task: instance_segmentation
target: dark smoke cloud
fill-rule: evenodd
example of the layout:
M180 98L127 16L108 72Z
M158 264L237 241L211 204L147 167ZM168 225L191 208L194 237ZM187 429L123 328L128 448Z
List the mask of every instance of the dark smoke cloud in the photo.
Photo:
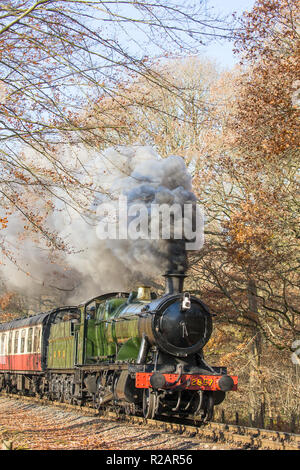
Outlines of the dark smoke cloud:
M188 172L183 158L176 156L170 156L164 159L160 158L152 148L137 146L111 148L102 153L81 146L76 148L65 147L62 156L71 168L78 166L78 174L84 166L81 177L83 183L93 181L91 197L81 205L86 208L79 213L58 203L56 212L48 220L50 228L54 230L73 247L73 253L65 253L59 258L63 261L57 266L45 261L45 251L37 248L36 243L29 240L19 247L18 261L21 266L26 262L26 271L33 274L35 279L39 279L39 284L19 270L16 276L16 267L8 264L2 269L2 276L9 285L20 291L24 290L28 293L31 289L36 293L39 288L42 293L49 280L54 283L53 272L58 273L55 280L69 287L73 282L76 287L67 300L77 302L104 292L111 291L126 290L138 282L149 283L166 271L186 271L187 261L184 240L148 240L144 239L130 240L99 240L96 231L99 220L95 213L98 206L106 201L117 206L119 195L125 195L128 199L128 209L139 202L145 204L150 215L151 204L195 204L195 197L192 191L192 178ZM11 236L16 238L18 223L16 219Z

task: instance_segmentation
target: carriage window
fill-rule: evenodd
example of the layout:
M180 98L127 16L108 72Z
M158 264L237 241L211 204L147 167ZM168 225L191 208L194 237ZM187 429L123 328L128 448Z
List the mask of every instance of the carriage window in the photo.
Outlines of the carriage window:
M8 353L9 355L12 351L12 332L9 332L8 343Z
M6 334L2 334L1 341L1 348L0 346L1 354L5 355L4 354L6 353L5 348L5 346Z
M40 328L35 328L34 336L33 351L34 353L40 352Z
M18 353L18 345L19 335L19 331L15 331L14 346L14 352L15 354Z
M24 353L25 347L25 341L26 331L24 328L21 332L21 348L20 352L23 353Z
M29 328L28 332L27 345L27 352L32 352L32 344L33 332L33 328Z

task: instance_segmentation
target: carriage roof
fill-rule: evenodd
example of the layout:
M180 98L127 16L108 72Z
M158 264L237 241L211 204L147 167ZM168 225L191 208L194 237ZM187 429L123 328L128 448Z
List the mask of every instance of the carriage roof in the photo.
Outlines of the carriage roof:
M58 308L45 312L34 315L21 318L9 321L10 322L0 323L0 332L23 327L33 326L44 323L45 320L50 316L66 309L73 310L78 308L73 306L67 307L62 307Z

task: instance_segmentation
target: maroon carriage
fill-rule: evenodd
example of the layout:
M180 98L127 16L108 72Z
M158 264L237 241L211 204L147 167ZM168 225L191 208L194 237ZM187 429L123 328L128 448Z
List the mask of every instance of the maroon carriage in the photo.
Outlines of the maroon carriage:
M30 372L34 371L39 372L43 370L45 366L44 360L45 360L44 342L45 338L45 329L49 316L48 312L0 324L0 371L26 372Z

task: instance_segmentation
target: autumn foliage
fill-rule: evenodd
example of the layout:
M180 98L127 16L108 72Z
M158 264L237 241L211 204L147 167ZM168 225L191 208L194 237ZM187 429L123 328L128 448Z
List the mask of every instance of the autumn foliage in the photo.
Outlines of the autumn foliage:
M300 336L299 169L299 10L299 0L257 0L252 10L235 19L239 26L232 32L235 38L234 48L240 63L233 71L221 72L213 63L198 56L199 38L204 39L202 25L206 25L210 34L223 35L231 28L214 30L210 18L173 8L172 2L157 1L140 2L64 1L2 1L0 15L0 169L0 247L3 258L15 263L16 250L29 238L63 270L64 280L74 280L73 288L81 283L64 265L58 254L70 251L69 243L49 227L48 220L60 210L73 210L85 215L94 196L94 186L88 178L82 179L74 161L65 158L64 146L86 145L97 151L112 145L150 144L164 157L171 154L184 156L194 177L194 190L205 211L205 243L202 251L189 253L190 268L186 288L203 299L214 314L215 333L204 352L240 376L241 388L236 407L267 407L270 415L299 413L299 377L295 381L293 365L290 360L292 344ZM18 266L39 288L36 300L37 309L46 310L55 300L60 305L65 297L54 296L49 275L46 282L26 267ZM0 299L1 320L9 320L14 313L28 313L29 298L23 297L23 302L4 283ZM136 39L133 32L147 26L146 36L157 54L150 58L141 42L137 55L130 48L126 38ZM19 232L13 244L8 236L17 220ZM53 268L54 285L62 288L62 277ZM131 15L120 16L119 7L131 5ZM181 31L183 20L187 28Z
M241 21L241 28L236 37L235 49L241 58L241 63L234 71L224 74L214 87L216 105L211 132L207 134L206 157L200 156L197 163L199 172L195 177L195 187L200 201L204 206L206 217L206 241L201 254L191 254L191 269L194 279L191 286L205 297L212 309L219 314L218 320L244 328L252 336L258 338L261 333L265 339L280 349L289 350L293 341L299 337L300 330L299 307L299 205L298 201L299 141L298 123L299 115L299 102L296 98L295 90L299 60L299 31L296 26L299 21L299 2L258 0L251 12L245 13Z
M237 36L235 46L238 53L242 54L242 63L247 66L247 71L241 76L241 89L237 100L234 124L236 143L244 148L255 161L260 160L262 165L265 159L283 158L299 148L299 106L295 100L298 91L300 46L299 29L299 10L300 5L298 0L266 0L256 2L252 11L244 15L241 32ZM253 158L254 153L259 153L260 158Z

